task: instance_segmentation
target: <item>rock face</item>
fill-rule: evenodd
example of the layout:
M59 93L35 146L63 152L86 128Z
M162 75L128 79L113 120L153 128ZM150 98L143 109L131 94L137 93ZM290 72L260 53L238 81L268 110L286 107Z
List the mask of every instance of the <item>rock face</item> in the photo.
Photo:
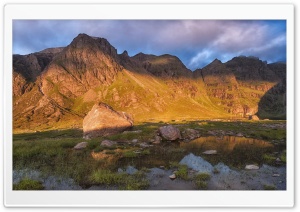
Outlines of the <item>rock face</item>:
M181 136L179 129L171 125L166 125L168 126L163 126L159 128L159 132L162 137L167 140L173 141L178 139L182 137Z
M83 137L86 139L103 136L106 136L118 133L130 128L133 126L133 120L129 115L124 112L118 112L114 110L108 105L104 103L98 103L100 104L95 104L92 109L85 117L83 121Z

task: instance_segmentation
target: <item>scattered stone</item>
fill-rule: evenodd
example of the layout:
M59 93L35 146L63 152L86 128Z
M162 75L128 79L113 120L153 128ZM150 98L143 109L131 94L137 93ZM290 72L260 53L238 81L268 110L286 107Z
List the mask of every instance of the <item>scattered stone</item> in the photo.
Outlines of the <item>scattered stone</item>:
M133 138L132 143L137 143L138 141L138 139L134 139Z
M259 166L255 165L246 165L245 168L247 170L258 170L259 168Z
M146 148L151 146L143 142L142 144L141 142L139 146L142 148Z
M271 176L276 177L280 177L280 174L274 174Z
M161 170L162 169L166 168L164 166L160 166Z
M184 134L184 139L194 140L195 139L200 137L200 135L199 131L192 129L189 128L185 130L183 134Z
M163 126L159 128L159 132L162 137L167 140L174 141L181 138L181 135L179 129L171 125L166 125L168 126Z
M208 131L207 133L210 135L216 136L218 134L214 131Z
M276 162L281 162L281 159L280 158L276 158Z
M107 140L103 140L100 145L104 147L110 147L117 144L115 143L117 142L113 141Z
M126 173L131 175L137 173L135 172L139 171L132 166L128 166L126 169Z
M168 177L172 180L176 179L176 175L174 174L173 174Z
M83 135L84 139L88 139L96 137L106 136L111 135L122 132L127 129L131 128L133 125L133 119L127 113L123 112L118 112L108 105L104 103L99 103L94 105L90 112L86 115L83 121Z
M203 153L203 154L210 155L217 154L217 150L208 150L204 152Z
M160 136L156 135L154 139L153 144L160 144L162 140L162 138Z
M249 115L249 120L256 120L254 121L260 120L258 116L256 115L251 115L250 117Z
M225 133L227 134L225 135L233 136L234 134L234 132L230 131L229 131Z
M237 137L243 137L245 136L241 133L236 134Z
M74 146L74 149L78 150L86 148L88 144L88 142L81 142L77 144Z
M119 173L123 173L125 171L121 168L118 168L117 172Z
M141 133L143 131L141 130L137 130L135 131L124 131L123 134L136 133Z

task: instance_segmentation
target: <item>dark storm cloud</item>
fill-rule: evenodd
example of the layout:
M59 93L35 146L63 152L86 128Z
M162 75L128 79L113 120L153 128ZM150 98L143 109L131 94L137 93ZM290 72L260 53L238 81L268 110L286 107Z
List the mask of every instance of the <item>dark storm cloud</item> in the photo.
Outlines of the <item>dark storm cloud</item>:
M178 56L187 67L193 70L205 66L213 60L218 57L223 63L235 56L243 55L248 56L253 55L269 62L274 62L280 60L286 61L286 25L285 21L224 21L174 20L170 21L164 20L159 21L153 20L141 21L143 20L133 20L129 21L123 20L58 20L38 20L34 21L18 20L13 22L13 53L26 54L42 50L46 48L53 47L66 46L80 33L85 33L92 36L104 37L121 53L126 49L131 56L141 52L158 55L167 53Z

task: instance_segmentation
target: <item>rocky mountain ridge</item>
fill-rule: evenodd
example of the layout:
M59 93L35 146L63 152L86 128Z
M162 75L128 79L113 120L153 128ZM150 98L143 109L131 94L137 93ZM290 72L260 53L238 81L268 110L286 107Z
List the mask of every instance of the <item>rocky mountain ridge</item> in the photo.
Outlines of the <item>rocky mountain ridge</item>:
M224 118L246 118L250 115L256 114L261 118L285 118L286 109L286 64L280 63L268 64L254 57L236 57L225 63L216 59L204 68L193 71L186 68L178 57L166 54L158 56L139 53L131 58L125 50L122 54L117 54L117 50L105 39L92 37L85 34L79 34L67 47L49 49L27 55L13 55L13 118L15 130L28 129L41 129L67 127L80 127L84 116L88 113L94 104L98 102L104 102L119 111L124 111L132 115L136 122Z

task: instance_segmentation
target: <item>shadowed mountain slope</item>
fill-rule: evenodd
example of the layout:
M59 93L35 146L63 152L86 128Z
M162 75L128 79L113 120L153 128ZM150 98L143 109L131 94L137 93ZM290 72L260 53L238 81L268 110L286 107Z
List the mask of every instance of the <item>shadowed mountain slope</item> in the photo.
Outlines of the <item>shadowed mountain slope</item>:
M13 86L13 117L15 130L31 130L52 128L81 127L83 118L96 102L104 102L119 111L124 111L132 115L136 122L182 120L221 118L238 118L257 113L259 105L269 104L283 100L268 97L265 103L260 101L263 96L285 95L285 86L276 92L267 93L274 85L285 83L285 64L267 64L254 57L236 57L226 63L216 60L202 69L197 70L193 72L185 67L183 63L175 56L165 54L160 56L150 55L140 53L130 58L125 50L122 54L117 54L117 50L105 39L92 37L85 34L79 34L66 48L54 48L27 55L14 55L13 66L14 81ZM264 109L264 117L272 116L279 111L285 111L285 104L276 104L277 109Z

